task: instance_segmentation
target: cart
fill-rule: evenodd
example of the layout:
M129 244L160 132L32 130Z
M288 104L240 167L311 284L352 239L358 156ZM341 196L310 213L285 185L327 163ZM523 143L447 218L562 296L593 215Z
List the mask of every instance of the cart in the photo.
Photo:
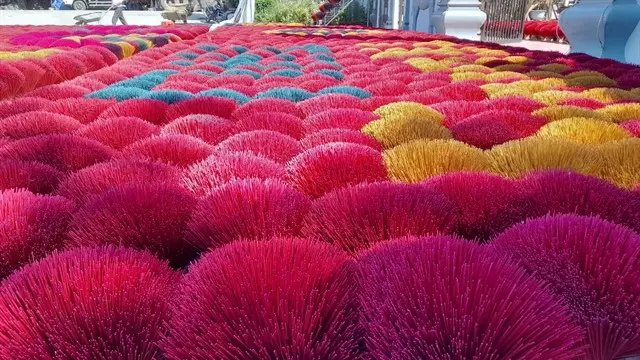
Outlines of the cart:
M84 25L95 22L99 22L105 17L108 12L112 10L113 6L110 6L106 11L102 12L93 12L76 16L73 18L76 22L75 25Z

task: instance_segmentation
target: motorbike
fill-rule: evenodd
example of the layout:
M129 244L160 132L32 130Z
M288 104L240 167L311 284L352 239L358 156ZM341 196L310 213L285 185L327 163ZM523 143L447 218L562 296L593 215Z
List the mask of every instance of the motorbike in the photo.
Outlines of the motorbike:
M233 14L236 11L230 9L224 4L217 0L212 4L208 5L204 7L204 11L206 18L206 23L219 23L223 21L228 19L229 15Z

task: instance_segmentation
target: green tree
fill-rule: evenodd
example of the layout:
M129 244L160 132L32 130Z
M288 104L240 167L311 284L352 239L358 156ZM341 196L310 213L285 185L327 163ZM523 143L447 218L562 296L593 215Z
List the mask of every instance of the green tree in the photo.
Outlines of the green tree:
M256 5L255 12L256 17L262 15L268 11L275 4L276 0L256 0L255 7Z
M311 24L311 14L318 8L318 4L312 0L256 0L256 8L255 21L263 23L269 22L282 23L298 23Z

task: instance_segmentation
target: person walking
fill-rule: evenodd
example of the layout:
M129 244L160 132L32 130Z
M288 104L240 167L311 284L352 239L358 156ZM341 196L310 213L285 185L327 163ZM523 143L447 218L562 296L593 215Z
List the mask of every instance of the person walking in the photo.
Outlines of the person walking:
M112 20L112 24L116 26L118 19L123 25L127 25L126 19L124 17L123 12L125 8L124 0L112 0L112 6L114 9L114 14Z

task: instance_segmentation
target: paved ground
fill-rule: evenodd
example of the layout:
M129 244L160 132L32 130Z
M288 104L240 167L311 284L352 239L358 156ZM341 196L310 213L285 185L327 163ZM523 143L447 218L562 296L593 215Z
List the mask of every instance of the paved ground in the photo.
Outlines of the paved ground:
M532 50L537 50L556 51L565 54L569 52L570 48L568 44L562 44L547 42L536 41L522 40L523 41L507 44L514 46L523 47Z
M76 16L93 12L104 12L104 10L91 10L83 11L63 10L59 11L53 10L0 10L0 25L74 25L75 21L72 19ZM132 25L160 25L163 19L160 11L125 11L124 15L128 23ZM202 23L205 18L202 13L196 11L188 20L189 23ZM113 12L111 11L104 17L100 23L91 23L94 25L110 25Z
M74 16L102 10L73 11L69 10L58 11L52 10L35 10L31 11L13 10L0 10L0 25L74 25ZM161 12L155 11L125 11L125 17L130 25L160 25L162 21ZM569 46L566 44L559 44L544 42L523 40L518 42L513 42L505 44L527 48L533 50L547 50L560 52L565 54L569 52ZM205 18L202 13L196 12L188 20L189 23L203 23ZM105 25L111 24L111 19L113 12L108 12L100 23L93 23L96 25L100 24Z

